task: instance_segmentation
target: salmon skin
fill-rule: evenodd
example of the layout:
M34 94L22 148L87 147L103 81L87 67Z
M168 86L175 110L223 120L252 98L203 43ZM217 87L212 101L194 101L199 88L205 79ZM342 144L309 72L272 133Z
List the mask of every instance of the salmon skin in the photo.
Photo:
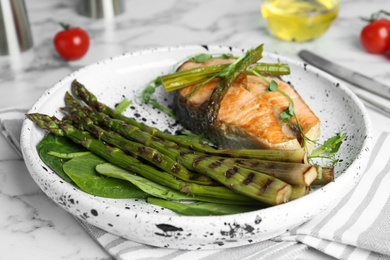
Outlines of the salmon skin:
M279 115L287 108L290 102L287 97L277 91L267 91L268 85L259 77L252 75L240 75L234 83L228 90L220 105L216 122L212 124L207 121L208 102L216 86L223 80L217 77L203 85L201 89L191 96L189 95L196 85L191 86L175 91L174 112L183 126L198 134L202 134L221 148L274 149L301 149L303 141L302 135L298 128L295 118L290 119L292 126L279 119ZM268 81L274 80L278 83L278 87L289 95L294 102L296 114L303 132L308 138L315 140L319 138L320 132L320 120L303 100L292 85L275 76L264 76ZM188 61L179 67L178 71L200 67L232 62L232 60L216 58L204 63L197 63ZM310 152L314 145L309 143L308 148Z

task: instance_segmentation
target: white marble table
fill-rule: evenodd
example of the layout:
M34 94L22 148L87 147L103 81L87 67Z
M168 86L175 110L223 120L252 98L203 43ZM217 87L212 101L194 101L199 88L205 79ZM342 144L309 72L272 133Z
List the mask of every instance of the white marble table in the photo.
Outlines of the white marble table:
M339 17L328 31L319 39L304 43L283 42L271 37L266 30L266 24L260 13L261 0L226 0L222 1L214 0L203 1L189 0L126 0L126 12L110 21L92 19L79 15L76 11L76 1L44 0L26 1L35 47L18 57L0 57L0 109L13 106L29 108L41 94L59 80L78 68L100 60L127 52L153 47L184 44L208 44L233 46L241 48L249 48L265 42L265 50L298 59L297 52L302 49L308 49L378 80L390 86L390 60L381 55L372 55L365 52L359 42L360 31L365 23L358 18L382 9L390 10L390 0L342 0ZM70 215L47 198L30 177L23 163L0 134L0 259L111 259L85 232ZM58 22L70 23L74 26L79 26L87 30L91 38L91 47L86 56L77 61L67 62L60 58L55 52L52 41L55 34L60 28ZM390 118L386 117L367 106L375 129L381 130L390 129ZM325 256L310 250L297 258L302 259L329 259Z

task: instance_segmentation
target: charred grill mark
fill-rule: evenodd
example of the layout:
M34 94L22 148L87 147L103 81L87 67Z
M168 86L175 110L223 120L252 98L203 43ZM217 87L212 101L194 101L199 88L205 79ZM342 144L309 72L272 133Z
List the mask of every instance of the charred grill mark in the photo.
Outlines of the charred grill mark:
M137 152L141 155L147 155L148 157L151 156L151 159L155 162L160 164L163 161L160 155L154 151L154 150L144 146L141 146L137 148Z
M102 118L104 119L99 119L98 122L108 127L113 126L111 127L115 127L115 126L114 122L112 122L108 119L106 119Z
M266 183L264 184L260 190L260 193L264 193L269 187L273 181L272 179L268 179Z
M108 128L103 126L102 129L107 132L114 135L119 136L121 137L122 136L118 133Z
M142 146L140 147L138 147L137 150L138 153L143 154L146 152L146 147Z
M176 164L175 164L171 167L171 171L174 173L178 173L180 171L180 167Z
M90 127L89 129L90 133L100 140L101 140L101 139L103 135L103 131L102 131L96 127Z
M234 161L234 163L241 164L243 163L243 160L237 159Z
M126 146L126 142L122 140L119 142L119 146L122 147ZM142 153L141 151L140 153Z
M78 114L74 113L68 116L68 118L63 118L65 119L62 121L66 122L64 121L69 119L75 122L79 122L81 119L81 118ZM70 116L70 119L69 117Z
M245 185L246 185L250 184L253 180L255 176L256 175L252 172L253 173L250 173L247 177L242 183Z
M193 163L193 167L196 167L200 162L205 160L209 158L211 156L205 155L204 156L200 156L194 159Z
M225 176L226 178L230 178L235 175L238 171L239 170L238 168L234 166L234 167L231 168L225 172Z
M229 157L231 155L231 151L229 150L224 150L224 152L219 152L220 157L221 156L224 156Z
M160 164L162 161L162 159L160 155L156 153L154 153L152 159L153 161Z
M169 149L173 149L178 150L181 148L177 145L171 146L172 145L167 146L169 145L164 145L164 148Z
M162 143L162 140L160 138L152 137L151 136L151 140L154 141ZM141 129L140 132L142 132Z
M194 174L190 176L189 179L192 180L196 180L200 178L200 175L196 174Z
M281 167L274 163L269 163L267 166L271 169L277 169Z
M252 162L251 165L251 167L255 167L259 166L259 162Z
M115 152L115 148L108 145L105 145L106 148L108 153L113 154Z
M180 157L181 155L182 157L189 154L194 154L194 152L192 151L186 151L188 152L181 151L180 153Z
M209 165L208 167L212 169L219 167L222 163L222 162L217 161L215 162L214 162L210 164Z
M104 110L105 106L104 104L97 102L95 102L91 101L91 102L93 105L93 107L100 112L102 112Z

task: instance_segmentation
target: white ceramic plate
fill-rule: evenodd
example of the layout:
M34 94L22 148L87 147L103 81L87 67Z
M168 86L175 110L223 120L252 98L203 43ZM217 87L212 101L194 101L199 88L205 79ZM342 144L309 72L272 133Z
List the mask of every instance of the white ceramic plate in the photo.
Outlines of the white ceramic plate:
M47 167L38 156L36 146L46 133L28 120L24 122L21 139L22 150L26 164L33 178L44 192L56 203L75 216L109 232L137 242L162 247L189 249L198 249L225 248L253 243L273 237L305 222L330 206L353 187L360 178L366 165L370 151L371 129L368 115L361 102L345 87L332 77L305 64L275 55L265 53L262 61L289 63L292 74L283 78L292 83L307 103L322 121L321 134L321 142L342 130L349 134L340 151L340 156L343 161L337 166L336 180L300 199L278 206L243 214L223 216L197 217L180 216L166 209L147 204L142 200L129 199L125 200L98 198L84 193L65 182ZM43 95L31 108L30 113L38 112L63 117L58 108L64 104L63 99L65 92L70 90L71 83L75 78L82 83L104 103L113 106L124 98L134 99L149 81L160 75L171 72L176 63L189 55L203 52L243 54L244 50L217 46L179 46L175 47L160 48L125 54L90 65L75 72L60 81ZM133 108L128 109L125 114L143 121L162 130L175 131L179 126L162 113L148 106L142 106L134 103ZM168 105L172 97L161 89L158 97Z

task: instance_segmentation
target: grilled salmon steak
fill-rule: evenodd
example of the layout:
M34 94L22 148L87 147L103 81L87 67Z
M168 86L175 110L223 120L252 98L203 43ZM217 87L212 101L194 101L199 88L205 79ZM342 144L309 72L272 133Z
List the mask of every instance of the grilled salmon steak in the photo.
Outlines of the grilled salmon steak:
M278 91L267 91L268 85L264 80L257 76L251 75L240 75L227 92L220 104L216 123L212 124L206 120L208 102L215 88L223 79L215 78L205 84L194 94L190 95L196 84L176 91L174 111L182 125L199 134L203 134L222 148L252 148L275 149L302 149L303 140L302 135L298 128L295 117L289 120L293 125L284 122L278 117L290 104L289 99ZM320 134L320 121L317 117L296 91L292 85L275 76L264 76L269 81L273 80L277 82L279 88L289 95L294 103L294 110L304 134L312 140L318 139ZM179 71L191 69L203 66L207 66L225 63L232 63L234 60L216 58L204 63L186 62L178 69ZM307 142L309 152L313 148L313 144Z

